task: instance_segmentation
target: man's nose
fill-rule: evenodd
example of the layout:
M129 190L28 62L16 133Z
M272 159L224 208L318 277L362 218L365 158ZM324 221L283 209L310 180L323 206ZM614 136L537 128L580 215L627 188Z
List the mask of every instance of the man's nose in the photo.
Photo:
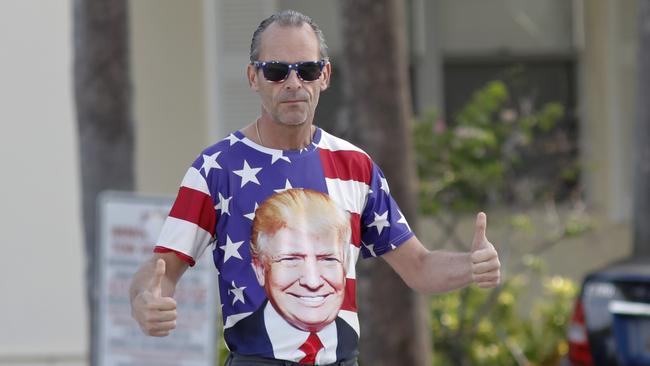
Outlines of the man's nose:
M300 279L300 285L308 288L314 290L320 288L324 283L319 270L317 261L306 261L303 268Z
M302 87L302 82L298 76L298 71L295 69L290 69L287 78L284 82L283 86L287 89L298 89Z

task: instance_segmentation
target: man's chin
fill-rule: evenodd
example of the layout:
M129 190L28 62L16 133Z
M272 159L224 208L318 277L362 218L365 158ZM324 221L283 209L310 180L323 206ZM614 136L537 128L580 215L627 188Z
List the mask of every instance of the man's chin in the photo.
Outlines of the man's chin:
M317 321L304 319L300 320L296 319L291 320L287 320L291 325L300 330L308 332L318 332L328 325L334 321L336 317L332 317L334 318L322 319Z
M281 120L281 123L288 126L300 126L306 123L308 119L304 118L285 118Z
M285 313L279 312L286 321L294 327L301 330L311 332L317 332L335 320L338 313L338 311L333 309L327 309L301 306L301 307L290 313Z
M305 124L308 120L308 113L295 111L293 112L289 112L281 114L278 119L282 124L292 126L299 126Z

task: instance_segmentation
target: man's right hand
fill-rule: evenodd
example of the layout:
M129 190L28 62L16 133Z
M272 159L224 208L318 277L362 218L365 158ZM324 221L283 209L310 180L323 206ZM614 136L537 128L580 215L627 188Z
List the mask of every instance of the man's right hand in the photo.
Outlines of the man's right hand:
M165 275L166 265L165 260L160 258L156 260L154 273L148 288L137 294L133 300L132 307L132 315L138 323L145 334L152 336L163 337L168 335L176 326L177 313L176 310L177 305L175 300L171 297L162 297L162 280Z

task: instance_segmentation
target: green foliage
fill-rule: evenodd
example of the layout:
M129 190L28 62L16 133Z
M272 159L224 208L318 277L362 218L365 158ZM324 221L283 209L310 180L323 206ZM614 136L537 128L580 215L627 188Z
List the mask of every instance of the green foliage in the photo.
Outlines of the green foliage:
M526 177L526 160L537 138L551 132L564 115L564 107L557 103L548 103L536 108L529 103L514 103L504 82L494 81L477 91L450 123L441 119L433 112L428 112L414 124L414 141L420 185L420 212L431 216L444 227L447 239L463 249L456 231L459 216L484 208L489 202L498 202L514 214L505 220L511 232L537 239L538 245L528 246L533 253L539 253L564 240L584 233L592 225L582 211L571 212L565 220L555 213L556 220L549 229L536 227L539 223L517 210L513 204L518 202L513 186L517 179ZM510 266L502 284L491 292L472 287L435 297L431 301L432 326L434 343L434 365L556 365L567 350L565 332L577 286L567 278L545 275L545 263L536 255L510 252L518 261ZM578 181L578 169L577 164L554 171L561 180ZM552 201L554 193L551 186L547 192L533 192L532 196ZM521 303L530 298L531 304ZM500 243L501 249L509 243ZM523 106L517 110L512 105Z
M218 359L220 360L220 364L223 364L227 358L230 352L229 351L224 338L223 325L219 324L218 328L220 331L219 338L218 336L217 343Z
M534 225L531 219L528 215L522 214L516 214L511 216L510 220L510 224L515 230L527 233L531 233L535 230Z
M521 152L530 145L536 133L546 132L553 128L564 114L564 108L559 103L549 103L543 106L537 111L520 112L506 107L509 102L509 94L504 82L493 81L475 93L470 101L457 115L454 123L449 124L438 118L434 112L429 112L415 122L414 142L420 185L419 193L422 213L429 215L435 215L443 209L458 212L474 211L478 206L483 206L489 198L503 196L508 187L508 176L513 174L515 168L522 164ZM566 177L570 177L573 171L565 171Z
M565 332L571 310L571 304L577 290L576 284L570 280L556 276L541 276L541 283L531 283L539 278L540 270L536 264L527 273L515 275L503 283L497 292L488 292L474 287L435 297L431 300L432 327L434 334L434 365L439 366L468 364L478 366L497 365L504 366L524 364L542 366L557 365L560 359L567 351ZM524 298L534 288L541 285L543 289L538 301L522 310L518 299ZM531 264L540 262L530 259Z
M576 213L572 213L567 219L565 225L564 235L567 237L573 237L578 236L584 233L592 228L593 224L589 218L582 215Z

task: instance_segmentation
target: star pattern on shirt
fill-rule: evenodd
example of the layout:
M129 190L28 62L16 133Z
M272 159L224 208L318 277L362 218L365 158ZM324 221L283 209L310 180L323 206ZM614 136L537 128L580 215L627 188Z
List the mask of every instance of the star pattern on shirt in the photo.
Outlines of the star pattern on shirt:
M232 241L228 235L226 237L227 241L225 245L221 246L220 245L220 249L224 251L224 263L226 263L230 258L234 257L239 259L242 260L241 254L240 254L238 250L244 242L245 241L233 242Z
M219 194L219 203L215 206L215 210L221 210L221 214L227 214L230 216L229 208L230 204L230 199L231 201L232 197L233 196L226 198L220 193Z
M412 231L404 216L401 211L398 211L400 218L397 222L398 223L404 224L408 229L410 231Z
M373 257L375 257L377 256L375 252L374 251L374 244L367 244L363 243L366 248L370 253Z
M347 265L353 267L360 255L377 257L395 247L390 243L402 243L407 230L406 221L401 215L389 194L388 183L376 166L361 152L352 152L327 135L321 144L314 143L299 152L267 148L252 142L239 132L234 132L196 156L187 183L209 196L196 208L210 215L214 227L210 228L209 254L215 256L217 288L221 299L222 315L226 329L257 310L268 298L252 270L250 249L251 225L256 216L256 211L272 194L294 188L314 189L329 194L332 200L354 213L355 245L361 245L352 249ZM329 145L332 149L327 153L335 156L333 175L326 178L321 165L323 157L317 149L327 150ZM184 205L196 204L195 195L187 195ZM373 165L369 178L365 172L368 163ZM196 230L208 221L199 221L192 230ZM357 184L351 185L348 179L354 179L362 189L357 189ZM354 323L357 314L347 314ZM190 221L197 216L188 215L186 221ZM347 152L339 154L335 151L342 150ZM198 180L199 185L190 179Z
M291 189L293 188L289 180L287 179L286 179L284 188L276 189L275 188L274 192L279 193L280 193L289 189Z
M218 169L222 169L222 168L218 162L216 161L217 157L221 154L221 151L218 151L211 155L202 154L203 159L203 163L201 167L204 171L206 177L211 169L213 168Z
M271 164L275 164L274 163L279 160L283 160L289 163L291 163L291 161L289 158L289 157L283 155L283 151L282 150L278 150L274 149L270 152L271 158Z
M380 178L381 184L381 185L380 189L386 192L387 195L388 193L389 195L390 191L388 184L387 179L383 177Z
M249 214L244 214L243 216L251 220L251 221L254 220L255 216L255 213L259 206L257 202L255 202L255 206L252 212L248 213Z
M367 226L371 227L375 227L378 231L378 235L381 235L383 228L388 227L390 227L390 224L387 218L388 214L388 209L387 211L380 215L379 216L376 212L372 213L374 214L374 221L370 224Z
M244 160L243 168L240 170L236 170L232 172L234 173L242 178L241 187L244 187L248 182L252 182L258 185L261 185L256 176L263 168L253 168L249 166L248 161Z
M229 135L225 138L224 139L229 141L230 145L231 146L235 144L236 143L241 141L238 137L231 133L230 135Z
M232 288L228 290L229 293L233 295L233 299L232 303L233 307L234 305L237 301L243 302L241 303L245 304L244 290L247 288L245 286L239 287L237 287L233 279L232 284Z

